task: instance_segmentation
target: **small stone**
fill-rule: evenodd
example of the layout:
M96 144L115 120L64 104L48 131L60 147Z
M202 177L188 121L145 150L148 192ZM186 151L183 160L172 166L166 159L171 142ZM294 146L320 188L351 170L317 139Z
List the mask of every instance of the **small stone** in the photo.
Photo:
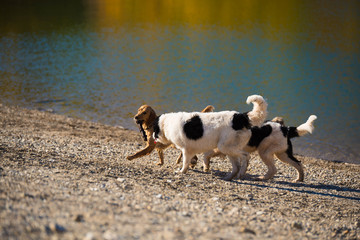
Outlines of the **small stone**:
M155 196L157 197L155 198L162 199L162 194L159 194Z
M49 224L49 226L46 226L45 229L47 233L47 234L58 233L62 233L66 232L66 228L58 224L51 223L53 224Z
M238 231L241 233L247 233L251 234L256 235L256 232L248 228L244 227L243 227Z
M84 222L84 216L82 214L78 214L75 218L75 221L78 222Z
M191 217L191 213L189 212L182 212L181 215L185 217Z
M217 197L213 197L212 200L214 201L218 201L220 199Z
M93 233L92 232L88 232L85 237L84 240L95 240L96 239Z
M292 227L298 229L298 230L302 230L303 228L302 224L297 222L294 222L292 225Z
M120 182L125 182L126 179L124 178L117 178L117 181Z
M231 216L235 215L239 213L239 208L234 207L234 208L229 211L228 214L230 216Z

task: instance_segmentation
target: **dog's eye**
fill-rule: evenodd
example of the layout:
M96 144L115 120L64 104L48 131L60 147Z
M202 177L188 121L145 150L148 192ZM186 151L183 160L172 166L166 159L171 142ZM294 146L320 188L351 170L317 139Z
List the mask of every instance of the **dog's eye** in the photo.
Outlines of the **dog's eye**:
M147 113L145 112L141 113L144 115Z

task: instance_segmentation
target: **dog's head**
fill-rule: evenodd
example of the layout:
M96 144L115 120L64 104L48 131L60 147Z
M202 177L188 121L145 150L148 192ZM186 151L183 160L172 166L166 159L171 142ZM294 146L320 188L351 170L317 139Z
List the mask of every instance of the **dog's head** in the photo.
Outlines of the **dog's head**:
M140 125L144 123L147 123L147 125L151 124L156 118L156 114L155 112L150 106L146 105L142 105L138 110L137 114L134 117L135 122Z

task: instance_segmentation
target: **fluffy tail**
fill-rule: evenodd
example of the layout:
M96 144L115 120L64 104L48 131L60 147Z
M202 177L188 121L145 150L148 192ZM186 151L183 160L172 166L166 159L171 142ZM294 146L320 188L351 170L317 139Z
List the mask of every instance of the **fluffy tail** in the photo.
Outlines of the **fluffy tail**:
M313 123L317 118L317 116L313 115L311 115L306 122L302 124L296 128L298 135L301 136L308 134L312 134L315 128L313 124Z
M247 114L250 120L251 125L254 126L261 126L264 122L266 120L268 112L267 113L267 108L268 104L267 103L263 97L259 95L252 95L247 98L246 103L248 104L252 103L253 105L253 109L249 112Z
M297 127L284 127L281 129L287 129L287 135L289 139L296 137L303 136L307 134L312 134L312 131L313 133L315 127L313 126L313 122L318 118L314 115L311 115L306 122Z

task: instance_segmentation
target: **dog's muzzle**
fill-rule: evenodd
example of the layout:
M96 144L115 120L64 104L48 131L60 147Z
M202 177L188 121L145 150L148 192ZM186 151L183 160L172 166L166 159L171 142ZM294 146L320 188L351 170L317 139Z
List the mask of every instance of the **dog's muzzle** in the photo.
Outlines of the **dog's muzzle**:
M138 119L137 115L136 117L135 115L134 119L136 123L137 124L142 125L144 121L145 120Z

